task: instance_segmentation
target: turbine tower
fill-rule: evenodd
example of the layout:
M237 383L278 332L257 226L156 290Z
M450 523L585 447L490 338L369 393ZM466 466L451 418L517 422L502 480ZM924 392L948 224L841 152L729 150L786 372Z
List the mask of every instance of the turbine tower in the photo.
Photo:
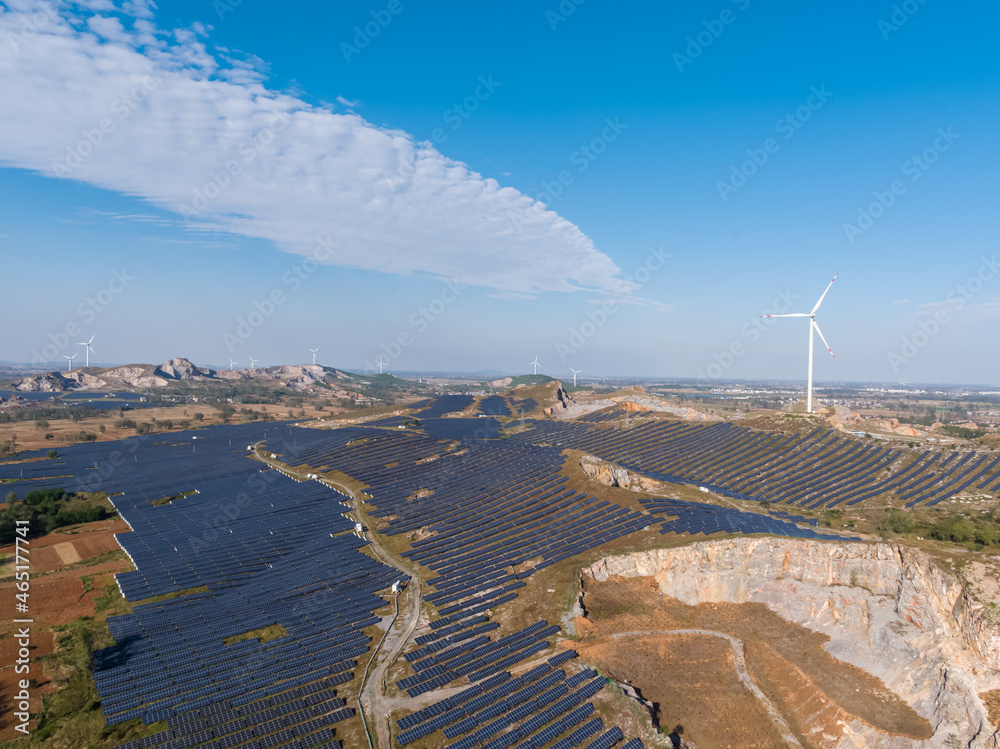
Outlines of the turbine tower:
M537 359L537 354L534 359L530 364L534 367L533 374L537 376L537 370L540 365Z
M577 375L583 371L581 370L576 370L571 367L572 368L570 368L573 373L573 386L576 387L577 385Z
M94 351L91 345L90 345L94 339L95 335L92 335L90 339L86 342L80 342L76 345L82 345L86 347L86 362L85 366L89 367L89 354Z
M308 349L312 354L312 365L316 365L316 353L318 352L319 348L318 346L316 349Z
M63 357L67 359L68 366L68 370L66 371L72 371L72 361L75 357L78 354L74 354L73 356L62 355Z
M250 360L250 368L253 369L254 367L255 362L260 360L254 359L253 357L247 356Z
M383 358L381 354L380 355L377 364L379 368L379 374L381 375L383 372L383 367L388 363L383 361Z
M230 365L230 371L232 371L233 370L235 365L235 361L230 357L229 361Z
M827 293L840 273L838 273L832 279L810 313L797 313L761 316L766 318L789 317L802 317L809 318L808 372L807 383L807 413L812 413L813 366L814 331L818 334L832 356L835 356L815 320L816 314Z

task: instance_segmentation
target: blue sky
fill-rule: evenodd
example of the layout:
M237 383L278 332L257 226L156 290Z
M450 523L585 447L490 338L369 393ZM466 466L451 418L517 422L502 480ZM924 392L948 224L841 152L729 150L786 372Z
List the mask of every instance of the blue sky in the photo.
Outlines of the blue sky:
M25 0L0 6L0 92L10 125L0 137L0 246L4 267L2 360L73 354L93 334L97 362L157 361L184 355L201 364L304 362L317 345L321 363L358 369L384 355L394 370L524 370L536 354L544 372L720 378L804 378L807 326L799 319L756 328L751 323L790 296L794 311L808 311L835 272L841 273L817 317L838 358L816 350L817 379L996 383L1000 282L997 254L998 70L992 36L1000 11L993 3L848 2L822 8L741 0L691 3L682 8L585 2L502 4L383 2L314 3L291 11L248 1L54 4Z

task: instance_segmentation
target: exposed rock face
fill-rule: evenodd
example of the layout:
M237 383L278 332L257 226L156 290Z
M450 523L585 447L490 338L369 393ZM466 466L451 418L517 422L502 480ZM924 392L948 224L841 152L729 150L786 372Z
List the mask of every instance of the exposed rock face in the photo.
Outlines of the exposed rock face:
M991 723L978 693L1000 688L1000 634L981 620L977 608L955 576L940 569L924 553L897 545L852 543L842 544L767 538L744 538L700 543L673 549L658 549L602 559L582 572L602 581L613 575L654 577L664 593L692 605L702 602L761 602L787 620L828 635L827 652L876 676L931 723L935 733L926 742L882 733L856 719L844 725L842 734L824 745L839 747L890 747L894 749L926 749L955 746L983 749L1000 747L1000 733Z
M207 379L211 378L213 372L210 370L204 370L196 366L184 357L169 360L160 365L155 369L154 374L164 378L187 381Z
M62 374L55 372L28 377L21 379L14 384L14 389L23 392L56 392L65 390L71 386L68 380Z
M580 461L580 465L584 472L591 477L605 485L646 492L661 490L665 484L631 471L616 464L608 462L591 455L584 455Z

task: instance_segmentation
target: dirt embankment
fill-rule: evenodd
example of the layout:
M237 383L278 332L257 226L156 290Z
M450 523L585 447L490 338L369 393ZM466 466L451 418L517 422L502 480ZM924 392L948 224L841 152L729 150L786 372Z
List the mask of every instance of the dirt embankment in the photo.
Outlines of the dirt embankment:
M758 538L726 540L608 557L584 570L584 603L588 616L581 646L615 675L640 688L644 697L660 703L661 727L675 720L688 728L686 736L701 748L771 740L747 690L732 705L743 727L757 725L749 737L732 735L731 719L720 721L704 708L706 695L693 699L708 684L731 684L723 660L696 667L698 653L716 646L668 635L648 635L623 642L610 638L620 632L662 632L695 628L723 633L742 640L751 676L794 731L803 747L883 746L900 749L950 746L997 747L1000 736L981 696L1000 688L1000 637L977 614L959 579L939 569L922 553L884 544L839 544Z

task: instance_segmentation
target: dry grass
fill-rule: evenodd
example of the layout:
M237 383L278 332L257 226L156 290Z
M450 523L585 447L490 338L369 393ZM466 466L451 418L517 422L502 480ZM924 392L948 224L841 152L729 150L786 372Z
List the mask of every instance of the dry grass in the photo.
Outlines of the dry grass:
M792 719L800 706L795 701L808 693L835 706L881 731L923 740L932 734L930 725L892 692L878 679L856 667L833 658L823 647L829 637L786 621L762 604L707 603L691 606L661 594L654 578L615 578L605 582L585 581L584 607L592 624L581 642L582 647L619 632L684 629L701 629L722 632L744 641L748 668L769 698L790 710ZM683 697L694 692L683 690L673 698L680 699L674 714L698 715L700 702ZM662 693L665 688L655 681L651 683L636 682L646 695ZM808 690L798 694L787 692L787 685L797 680ZM644 668L642 656L636 651L636 663L627 667L637 674ZM616 665L622 669L629 664L625 656L617 656Z
M578 647L582 656L592 660L616 680L637 687L644 698L653 702L661 729L669 733L675 731L702 749L719 749L736 746L758 749L777 749L785 745L762 706L739 680L733 668L730 643L720 638L701 635L672 635L639 637L615 640L585 641Z
M995 729L1000 730L1000 690L993 690L988 692L982 693L979 696L983 701L988 711L989 717L992 724Z

